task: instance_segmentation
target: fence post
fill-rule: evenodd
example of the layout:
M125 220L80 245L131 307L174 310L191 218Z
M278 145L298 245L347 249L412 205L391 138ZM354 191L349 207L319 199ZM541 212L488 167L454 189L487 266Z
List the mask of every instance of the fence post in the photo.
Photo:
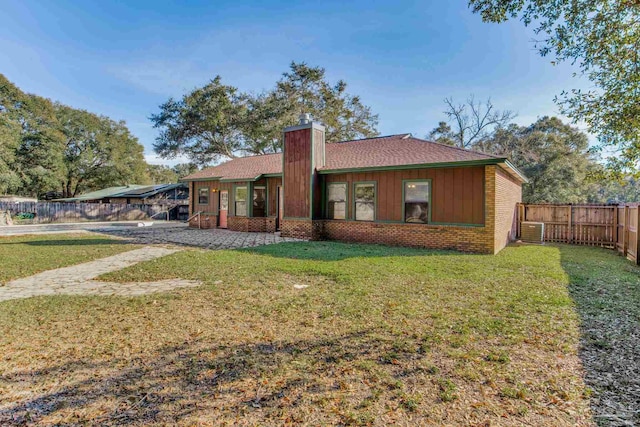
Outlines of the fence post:
M611 234L611 239L613 242L613 247L616 251L617 253L617 228L618 214L617 205L612 211L613 215L612 222L612 226L613 228Z
M519 207L518 211L519 219L518 217L517 233L517 237L521 239L521 223L526 219L525 216L525 206L523 203L519 203L518 207Z
M570 205L568 207L569 211L568 216L568 242L570 245L573 241L572 219L573 211L573 207L574 206Z
M629 217L629 206L625 204L624 209L624 218L622 242L622 248L623 256L627 258L628 239Z
M640 265L640 256L639 252L640 246L640 204L639 204L636 209L637 219L636 225L635 242L635 254L636 258L635 261L636 265Z

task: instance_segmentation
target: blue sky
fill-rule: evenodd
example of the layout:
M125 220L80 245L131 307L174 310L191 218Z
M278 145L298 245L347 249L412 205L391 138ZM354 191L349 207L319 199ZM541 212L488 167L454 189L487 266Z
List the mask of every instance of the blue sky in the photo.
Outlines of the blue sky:
M227 1L127 1L113 2L0 0L0 72L26 91L126 122L145 147L146 158L155 163L168 163L153 157L152 145L156 134L148 119L168 97L178 97L219 74L225 83L256 93L271 88L292 60L325 67L330 81L345 79L350 93L359 95L379 116L380 134L410 132L422 138L444 118L443 98L451 96L460 102L472 93L479 99L490 97L497 108L517 111L516 123L529 124L539 116L559 114L552 98L563 90L585 86L585 82L574 79L569 64L551 65L551 58L540 58L532 45L533 32L517 21L488 25L470 11L465 0L411 2L353 1L274 1L249 2Z

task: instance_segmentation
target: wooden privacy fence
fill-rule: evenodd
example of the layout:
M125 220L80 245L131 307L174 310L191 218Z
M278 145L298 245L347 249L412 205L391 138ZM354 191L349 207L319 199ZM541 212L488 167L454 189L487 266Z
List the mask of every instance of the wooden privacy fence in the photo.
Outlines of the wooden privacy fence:
M517 237L521 237L521 223L527 221L544 223L544 241L551 242L598 246L615 249L639 265L640 259L638 255L639 240L638 227L640 223L640 211L638 202L621 205L598 205L594 204L584 205L530 204L518 204Z
M158 219L165 219L160 213L166 212L168 208L166 205L154 204L150 205L144 204L118 204L96 203L70 203L48 202L0 202L0 212L9 211L13 217L18 219L23 223L33 223L31 224L93 221L119 221L148 219L156 215Z

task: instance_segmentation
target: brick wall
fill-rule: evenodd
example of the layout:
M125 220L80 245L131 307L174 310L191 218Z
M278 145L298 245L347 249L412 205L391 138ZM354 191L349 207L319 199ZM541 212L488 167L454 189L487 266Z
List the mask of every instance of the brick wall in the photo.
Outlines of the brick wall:
M496 253L505 247L511 241L515 239L517 215L517 203L521 201L522 192L520 183L518 182L499 167L493 167L496 169L495 176L495 226L494 253Z
M276 232L276 217L243 217L229 216L227 225L229 230L233 231L252 232Z
M274 233L276 230L276 217L265 217L261 218L248 218L248 232L261 232Z
M319 237L325 239L353 242L440 249L451 249L468 252L493 253L493 236L486 227L460 226L442 226L422 224L385 223L327 220L315 221L319 233Z
M215 215L201 214L199 220L197 216L190 219L189 224L190 227L198 228L200 223L200 228L205 229L217 228L217 216Z
M322 221L314 221L310 219L288 219L284 218L281 223L280 229L282 237L289 237L303 239L309 239L316 240L320 239L319 226Z

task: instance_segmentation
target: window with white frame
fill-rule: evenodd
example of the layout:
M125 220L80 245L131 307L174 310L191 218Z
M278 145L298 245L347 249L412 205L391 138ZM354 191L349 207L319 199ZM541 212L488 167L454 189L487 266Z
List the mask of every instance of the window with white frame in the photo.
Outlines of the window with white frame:
M428 223L429 219L430 181L404 181L404 222L411 223Z
M375 221L375 183L356 183L354 187L354 202L355 206L354 213L354 219L361 221Z
M347 203L347 183L331 183L327 185L327 217L330 219L346 219Z
M235 216L247 216L247 189L246 185L241 187L235 187L234 202L235 212Z

